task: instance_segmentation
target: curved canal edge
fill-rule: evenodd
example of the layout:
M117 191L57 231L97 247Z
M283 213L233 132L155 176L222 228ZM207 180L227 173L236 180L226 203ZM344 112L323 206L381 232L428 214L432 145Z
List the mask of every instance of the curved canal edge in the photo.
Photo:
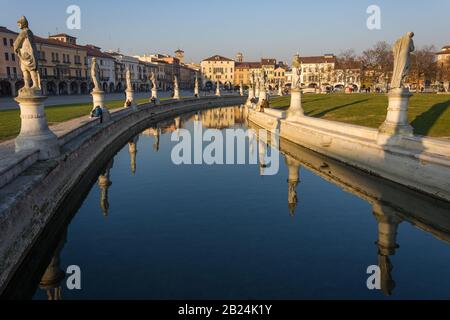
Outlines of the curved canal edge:
M57 209L64 201L83 176L96 162L109 159L120 146L124 144L132 137L147 127L149 123L156 122L188 112L218 107L224 107L244 104L247 97L231 96L195 98L164 102L155 106L151 104L144 104L139 106L136 111L129 109L121 109L112 113L112 118L110 122L101 124L96 120L82 122L78 119L55 128L61 148L61 156L56 159L44 161L38 161L39 149L23 154L15 155L7 170L2 171L4 182L0 187L0 294L4 291L10 279L46 226L52 218Z
M265 109L263 113L250 109L248 115L249 121L267 130L278 133L280 137L316 152L379 177L386 179L431 196L446 201L450 201L450 142L443 139L431 138L413 135L403 137L391 136L398 139L393 143L380 144L378 140L379 130L350 124L303 116L293 120L286 120L286 113L271 109Z

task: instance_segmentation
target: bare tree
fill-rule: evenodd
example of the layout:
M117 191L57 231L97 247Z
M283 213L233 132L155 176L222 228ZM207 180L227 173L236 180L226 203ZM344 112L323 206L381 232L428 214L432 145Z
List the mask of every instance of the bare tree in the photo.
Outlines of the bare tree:
M363 52L361 57L363 66L363 75L366 82L370 83L371 86L373 86L380 82L380 78L388 81L393 69L393 56L392 49L390 44L386 42L379 42L372 47L373 48L368 49Z
M352 49L348 49L348 50L341 52L337 58L337 62L336 71L341 73L342 79L343 79L344 87L345 88L347 87L348 77L352 70L354 70L358 68L358 59L354 50Z
M420 87L420 82L422 81L426 83L428 81L432 82L437 80L437 65L435 61L435 56L436 48L433 46L425 46L417 50L416 50L412 58L412 68L410 76L410 82L415 83L418 90Z

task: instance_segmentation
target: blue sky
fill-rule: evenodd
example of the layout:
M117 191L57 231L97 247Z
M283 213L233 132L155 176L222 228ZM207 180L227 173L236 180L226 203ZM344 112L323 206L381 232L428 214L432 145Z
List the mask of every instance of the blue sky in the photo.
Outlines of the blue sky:
M59 0L21 0L0 0L0 24L17 31L16 22L23 13L29 18L32 30L38 35L45 36L49 33L64 32L78 37L81 44L93 43L105 50L120 48L123 53L138 54L159 52L170 54L179 47L185 50L187 61L197 61L215 54L221 54L232 58L239 51L243 52L246 60L256 60L260 57L274 57L280 60L289 61L294 53L299 52L303 55L320 55L326 53L336 53L353 47L358 53L381 40L392 42L407 31L414 31L416 35L415 41L418 46L432 44L439 48L450 43L449 0L394 0L323 0L319 1L287 0L233 0L223 1L211 0L171 1L133 0L121 1L109 0ZM82 30L67 30L66 25L66 8L72 4L80 5L82 16ZM367 8L371 4L380 5L382 12L382 30L371 31L366 28Z

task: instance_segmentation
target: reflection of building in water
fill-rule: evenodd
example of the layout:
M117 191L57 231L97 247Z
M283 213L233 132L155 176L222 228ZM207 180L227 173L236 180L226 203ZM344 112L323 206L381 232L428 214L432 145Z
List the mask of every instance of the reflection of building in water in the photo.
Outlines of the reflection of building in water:
M160 128L156 127L154 128L149 128L143 132L143 134L149 136L153 136L154 138L153 150L157 152L159 151L160 142L161 130Z
M224 129L232 127L238 124L244 123L245 120L244 115L244 108L238 107L231 107L226 108L220 108L212 109L202 112L201 116L202 118L202 124L204 128Z
M300 168L300 164L297 160L287 155L285 157L285 161L288 168L288 205L290 213L293 217L295 215L295 211L298 203L297 188L300 181L299 176Z
M379 265L381 272L381 289L385 295L391 295L395 287L395 282L392 277L393 266L389 257L395 255L396 251L399 247L397 243L397 231L399 225L402 221L396 214L392 208L375 203L373 207L374 214L378 222L378 239L377 244L379 249L378 254Z
M66 233L65 233L56 250L52 258L50 263L40 281L39 286L40 289L45 291L49 300L61 300L62 298L61 291L62 293L62 288L61 284L65 277L65 272L61 269L60 264L60 255L66 241Z
M104 216L107 216L109 211L109 198L108 193L109 187L113 184L110 180L110 170L112 169L114 161L112 159L108 164L103 172L99 177L98 180L98 184L100 188L101 191L100 206L103 212Z
M128 143L130 157L131 165L131 170L133 174L133 176L136 172L137 165L136 164L137 147L137 143L139 138L140 137L136 136Z

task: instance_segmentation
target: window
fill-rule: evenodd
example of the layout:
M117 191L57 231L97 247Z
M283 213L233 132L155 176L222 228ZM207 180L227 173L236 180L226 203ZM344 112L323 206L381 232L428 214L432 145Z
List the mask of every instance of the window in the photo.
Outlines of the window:
M11 57L12 61L16 61L15 56L14 52L13 54L12 52Z
M8 61L9 61L9 56L8 52L5 52L5 60Z
M10 45L11 47L14 46L14 42L13 39L10 39Z
M3 42L6 47L7 45L7 39L5 38L3 38Z
M15 67L13 67L13 73L16 78L17 76L17 68Z
M9 77L11 73L10 68L11 67L8 67L6 68L8 77Z

